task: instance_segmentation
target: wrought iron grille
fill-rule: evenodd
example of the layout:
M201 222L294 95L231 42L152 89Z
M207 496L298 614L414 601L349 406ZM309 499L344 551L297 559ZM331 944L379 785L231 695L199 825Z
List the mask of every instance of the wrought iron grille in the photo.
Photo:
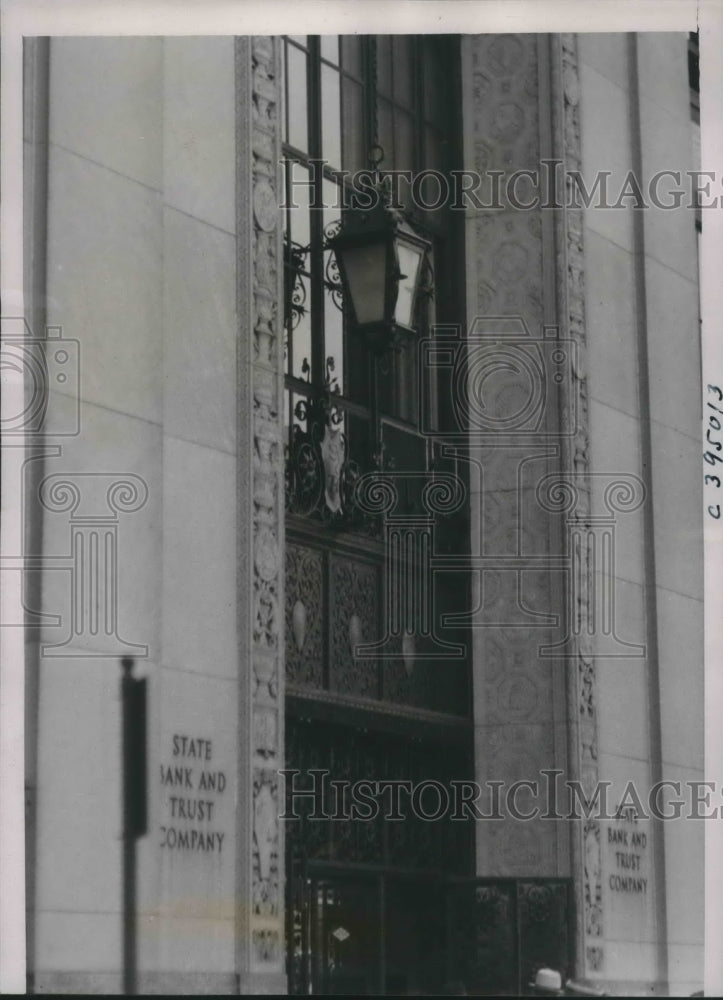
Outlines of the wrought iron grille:
M344 699L363 699L370 704L380 702L463 717L469 716L470 682L467 660L431 659L414 656L424 649L423 638L417 638L414 650L402 635L390 635L384 658L357 654L360 647L382 639L386 627L384 579L385 552L353 552L337 549L330 538L312 543L291 539L286 543L285 634L286 679L290 691L323 691ZM459 606L468 583L466 573L448 573L433 582L436 614L440 615ZM447 628L444 636L464 640L464 630Z
M567 878L481 878L450 885L447 898L448 916L448 960L456 978L464 982L468 993L482 995L522 995L528 992L538 968L545 966L561 971L563 982L572 971L572 940L570 935L571 903L571 880Z
M382 467L382 458L373 448L369 416L341 400L335 383L333 358L327 360L327 379L324 391L301 386L291 396L291 421L289 426L285 457L287 513L311 519L328 527L359 531L370 536L380 535L380 518L372 516L358 506L355 487L361 473Z
M339 816L351 813L350 785L361 780L378 782L407 780L413 788L431 780L450 788L450 781L469 779L470 758L468 745L444 743L390 733L371 732L348 726L323 725L289 716L286 728L286 767L300 772L292 781L286 781L287 813L300 818L285 820L287 847L292 868L309 861L341 862L346 864L385 865L399 869L438 870L459 874L469 873L472 861L472 823L467 819L452 819L447 815L433 822L416 817L408 802L402 801L404 820L389 820L390 801L382 796L378 814L373 818L340 821ZM292 798L292 791L317 789L318 795ZM328 771L328 779L321 784L313 772ZM348 782L341 793L331 782Z

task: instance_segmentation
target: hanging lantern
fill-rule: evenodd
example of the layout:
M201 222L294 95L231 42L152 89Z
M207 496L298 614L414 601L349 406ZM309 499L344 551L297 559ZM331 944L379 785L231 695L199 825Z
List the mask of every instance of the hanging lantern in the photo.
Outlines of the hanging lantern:
M414 311L423 276L425 258L431 249L430 243L414 231L399 212L393 209L380 197L376 206L368 211L350 210L345 216L339 232L326 244L335 255L346 303L349 307L356 334L363 337L374 352L381 353L390 346L397 330L413 332Z

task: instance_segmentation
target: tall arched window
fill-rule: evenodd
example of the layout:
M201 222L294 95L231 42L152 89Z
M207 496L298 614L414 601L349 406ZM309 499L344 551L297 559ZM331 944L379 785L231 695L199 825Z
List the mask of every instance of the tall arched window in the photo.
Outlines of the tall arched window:
M447 36L287 36L283 41L285 74L284 143L285 334L287 461L288 600L287 677L290 686L316 687L466 713L469 686L461 668L450 667L444 688L435 683L432 668L420 666L410 677L396 664L351 661L342 671L334 647L335 550L340 544L357 549L372 565L353 564L357 590L366 579L376 595L368 597L364 641L374 641L383 627L382 591L386 555L379 527L354 506L353 483L365 472L390 469L415 474L403 483L401 502L410 514L419 509L425 475L450 466L432 429L438 425L440 400L430 373L418 370L418 339L431 333L435 324L464 323L456 277L460 270L461 216L440 198L440 176L459 166L459 83L450 72L458 40ZM393 190L409 221L431 242L434 295L420 296L416 307L417 336L401 337L380 357L373 354L350 326L334 283L333 257L324 245L330 228L339 222L355 188L355 173L369 168L368 153L377 143L383 151L382 172L397 171ZM298 647L292 633L294 605L298 637L311 606L325 608L318 648ZM450 548L466 545L466 510L439 522L437 542ZM461 583L450 574L446 583L440 574L433 603L441 610L447 589L459 595ZM316 578L314 595L301 600L296 591ZM301 537L314 538L315 548L295 547Z
M431 777L444 784L473 775L469 664L465 659L437 663L423 646L428 636L389 629L389 580L411 560L406 548L390 546L383 523L355 507L353 485L367 471L410 473L400 484L399 513L411 516L420 511L423 485L441 464L434 386L418 370L418 338L430 334L436 321L463 322L455 287L460 223L445 205L426 211L413 201L435 201L433 168L445 172L456 166L457 84L449 72L457 40L447 38L295 36L283 40L285 72L285 354L287 453L286 590L286 763L305 782L315 767L347 782L376 777L415 782ZM444 911L428 872L471 874L472 840L468 823L310 821L306 802L298 819L286 824L288 891L288 972L291 992L383 992L397 982L440 982L439 952L429 945ZM398 193L408 219L431 243L435 295L418 298L415 336L400 339L379 357L356 335L342 307L325 235L341 219L355 172L367 168L367 152L375 143L383 147L382 171L410 170L419 181L402 181ZM465 600L466 575L451 573L427 593L437 615ZM439 543L466 545L465 510L437 528ZM397 947L392 937L412 919L420 923L411 943ZM384 654L359 655L360 646L384 642ZM411 552L417 543L414 527L404 536ZM323 795L332 812L345 804Z

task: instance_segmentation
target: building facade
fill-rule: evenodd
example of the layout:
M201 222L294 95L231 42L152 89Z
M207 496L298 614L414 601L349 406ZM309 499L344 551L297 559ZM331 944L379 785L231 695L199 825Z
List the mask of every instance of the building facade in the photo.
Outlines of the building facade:
M540 965L615 992L676 994L701 988L703 926L703 824L651 808L651 790L678 790L703 777L702 549L698 481L701 411L696 211L673 191L697 165L690 83L695 54L686 35L512 35L28 39L25 52L25 288L27 358L41 338L47 367L24 463L27 638L26 795L29 984L39 992L113 992L122 988L120 658L131 656L148 685L148 828L138 842L137 954L139 990L181 992L424 993L461 977L470 992L520 992ZM328 244L345 215L342 206L370 152L383 171L398 171L398 204L430 248L418 295L402 284L414 332L380 352L356 333ZM583 808L604 789L609 811Z

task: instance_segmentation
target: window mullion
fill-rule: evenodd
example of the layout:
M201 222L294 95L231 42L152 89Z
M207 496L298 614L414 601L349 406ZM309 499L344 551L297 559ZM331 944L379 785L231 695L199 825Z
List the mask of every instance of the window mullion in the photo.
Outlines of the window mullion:
M365 140L365 152L368 153L372 145L378 142L378 119L377 104L378 98L376 86L377 76L377 51L376 36L370 34L365 40L363 55L363 89Z
M311 239L310 256L311 288L312 382L319 387L324 385L325 369L323 262L323 186L323 169L316 169L314 173L314 192L310 216L310 229ZM309 57L308 78L309 102L309 149L311 158L319 160L321 156L321 81L320 40L317 35L308 38Z
M413 43L412 51L413 69L413 97L414 133L415 137L413 170L417 171L422 169L425 164L425 121L426 113L424 97L423 61L422 40L416 36ZM418 214L411 205L414 216Z

